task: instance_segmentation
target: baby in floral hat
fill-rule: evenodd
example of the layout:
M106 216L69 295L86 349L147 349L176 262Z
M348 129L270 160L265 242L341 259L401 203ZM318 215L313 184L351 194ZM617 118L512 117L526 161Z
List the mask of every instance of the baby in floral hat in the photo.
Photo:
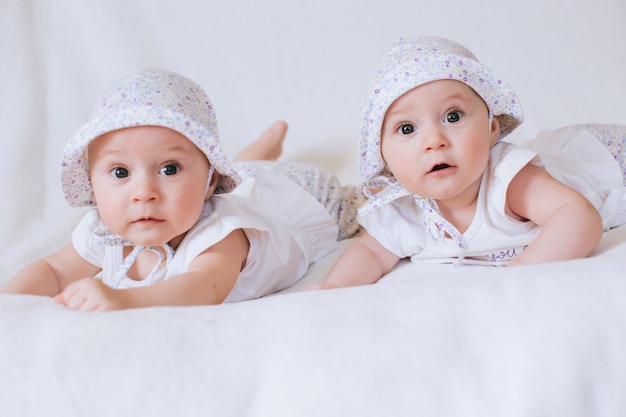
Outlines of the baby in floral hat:
M519 98L509 85L460 44L439 37L421 37L397 42L382 60L376 71L364 101L359 147L360 181L369 200L359 209L360 223L366 230L338 260L323 283L314 288L327 288L374 283L404 258L417 262L498 265L519 265L586 257L598 242L603 230L626 223L626 194L624 188L624 146L626 126L577 126L542 135L525 148L501 140L524 121Z
M230 162L221 148L214 109L204 90L192 80L175 73L159 69L147 68L128 75L116 82L99 102L89 122L79 129L64 148L61 166L61 184L67 202L73 207L94 207L83 218L73 232L71 244L23 269L4 288L3 293L26 293L54 296L57 302L75 310L107 310L162 305L199 305L252 299L290 287L303 276L309 266L336 247L336 240L351 236L357 231L356 211L360 196L355 187L342 187L334 176L313 166L272 161L252 161ZM287 125L278 121L241 154L241 159L274 159L279 156Z

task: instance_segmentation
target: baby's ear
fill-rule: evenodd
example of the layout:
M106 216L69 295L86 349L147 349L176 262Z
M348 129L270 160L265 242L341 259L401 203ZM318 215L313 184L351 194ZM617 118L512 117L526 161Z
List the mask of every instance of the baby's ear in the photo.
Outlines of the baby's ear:
M213 194L214 193L219 181L220 175L217 171L213 171L213 173L208 185L207 190L205 197L205 201L209 200L209 199Z
M490 142L491 146L495 145L499 138L501 133L500 126L499 118L496 116L497 117L492 117L490 127Z

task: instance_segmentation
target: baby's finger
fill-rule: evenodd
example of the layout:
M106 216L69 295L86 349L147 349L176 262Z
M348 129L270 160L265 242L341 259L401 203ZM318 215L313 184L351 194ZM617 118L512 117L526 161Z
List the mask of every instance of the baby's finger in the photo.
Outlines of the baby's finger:
M85 294L77 290L71 290L69 287L63 292L64 296L65 306L73 310L80 310L82 306L85 302L86 298Z
M56 304L60 304L65 306L66 305L64 297L63 298L63 293L58 293L53 299Z

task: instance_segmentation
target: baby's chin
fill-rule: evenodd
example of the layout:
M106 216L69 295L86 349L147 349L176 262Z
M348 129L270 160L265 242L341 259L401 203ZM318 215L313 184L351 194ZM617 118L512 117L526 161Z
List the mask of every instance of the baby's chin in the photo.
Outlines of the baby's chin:
M432 200L439 201L443 201L455 198L460 194L456 191L448 190L435 190L437 191L430 190L426 190L418 188L409 188L405 187L405 189L413 195Z
M158 238L159 239L152 238L138 237L127 239L131 242L133 246L154 247L156 248L165 246L169 246L175 249L179 245L182 240L182 237L174 236L176 237Z
M162 230L158 230L158 227L142 227L140 228L136 228L136 230L129 230L125 230L125 233L119 233L118 236L123 236L125 240L131 242L133 246L154 247L160 247L168 245L174 249L178 246L185 236L187 232L180 234L175 234L177 231L169 230L170 231Z

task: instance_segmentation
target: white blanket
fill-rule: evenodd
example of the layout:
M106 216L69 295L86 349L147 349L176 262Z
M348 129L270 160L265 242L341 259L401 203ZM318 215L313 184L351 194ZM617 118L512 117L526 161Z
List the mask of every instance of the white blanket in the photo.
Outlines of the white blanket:
M97 314L71 313L45 297L0 296L0 416L39 416L367 416L624 417L626 409L626 225L606 233L591 258L519 268L458 267L402 263L376 285L329 291L299 292L304 285L320 281L347 243L317 263L296 287L255 301L194 308L153 308ZM0 184L0 288L19 268L68 242L81 210L67 208L58 185L59 159L64 142L87 120L96 99L115 78L143 66L158 66L185 74L203 85L215 104L225 150L232 157L276 118L290 123L283 159L318 164L337 172L345 183L356 181L356 139L360 117L359 102L374 64L395 39L433 33L460 41L516 88L524 107L526 122L508 139L519 142L543 131L581 123L626 124L624 106L626 55L626 1L600 0L583 4L569 0L437 1L393 0L318 0L313 2L234 0L228 2L144 0L3 0L0 4L0 128L3 179Z
M5 296L0 303L0 408L5 416L57 415L70 416L121 415L170 416L202 415L323 416L575 416L620 416L626 414L626 309L624 305L626 282L623 270L615 270L626 254L626 226L607 233L593 257L584 260L518 268L454 267L447 265L419 266L404 262L377 285L336 290L279 294L254 301L193 308L153 308L90 314L67 311L45 297ZM328 264L322 261L305 280L309 281Z

